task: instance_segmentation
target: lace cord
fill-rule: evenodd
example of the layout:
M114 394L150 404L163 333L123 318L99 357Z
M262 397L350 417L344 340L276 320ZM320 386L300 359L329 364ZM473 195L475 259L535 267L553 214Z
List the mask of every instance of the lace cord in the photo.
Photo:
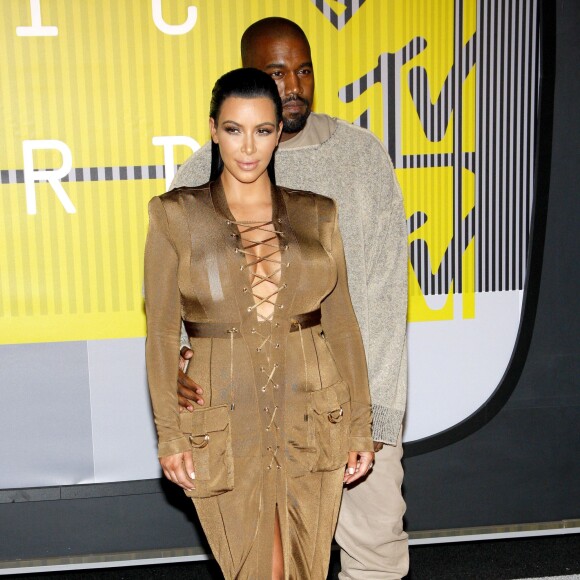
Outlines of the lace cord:
M253 328L252 332L260 337L261 341L256 350L260 353L267 346L266 358L269 366L271 362L272 349L280 347L273 339L273 322L276 305L277 295L288 285L280 283L282 272L282 252L288 249L288 244L281 245L279 238L285 235L274 227L274 221L264 222L250 222L232 221L228 222L237 227L239 234L232 234L240 239L242 247L236 247L235 252L244 255L245 263L240 266L241 271L249 269L251 273L250 287L254 301L247 309L249 313L255 311L259 322L269 323L269 331L266 335ZM266 469L270 470L276 463L277 470L283 468L277 456L279 449L279 428L275 420L278 406L274 406L270 419L266 427L267 432L275 425L275 447L270 446L266 449L271 453L271 459ZM264 367L260 369L267 377L261 389L264 394L270 386L276 390L280 386L275 382L274 377L279 367L279 363L274 363L269 370ZM232 398L232 410L234 407L233 395L234 391L233 380L233 333L231 337L232 360L230 375ZM264 262L273 265L273 271L258 272L258 265ZM267 232L268 235L264 241L252 239L252 232ZM264 305L272 306L272 312L267 315L263 314L259 308ZM267 250L265 255L260 256L256 250L259 246L264 246L272 251ZM265 412L270 413L269 408L265 407ZM260 292L264 287L266 292ZM283 304L278 307L283 309ZM270 283L274 289L270 289Z
M287 285L281 285L275 281L276 277L281 275L282 269L282 251L288 248L287 243L283 246L279 243L272 242L285 234L281 231L276 229L272 220L265 222L246 222L234 220L227 222L237 227L239 233L233 235L242 241L242 248L236 247L235 251L245 256L245 264L241 265L242 270L250 269L252 273L252 279L250 285L254 299L254 304L248 307L248 312L256 311L260 321L271 321L273 317L273 312L266 316L260 312L260 307L265 304L269 304L275 309L276 303L273 299ZM252 269L263 261L275 265L275 269L266 275ZM276 289L265 295L258 293L260 285L271 283ZM252 236L252 232L266 232L270 235L264 240L255 240ZM265 246L273 250L263 256L258 255L254 250L260 246Z
M272 424L276 425L277 430L278 428L274 421L276 413L278 409L278 406L275 406L273 411L272 416L268 425L266 428L267 431L269 431L272 425Z

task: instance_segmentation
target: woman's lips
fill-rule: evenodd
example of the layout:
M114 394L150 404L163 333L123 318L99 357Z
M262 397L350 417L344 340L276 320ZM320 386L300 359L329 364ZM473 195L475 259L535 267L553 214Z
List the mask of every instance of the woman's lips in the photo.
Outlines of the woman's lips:
M246 171L250 171L256 168L257 167L259 162L257 161L246 162L242 161L237 161L237 163L242 170Z

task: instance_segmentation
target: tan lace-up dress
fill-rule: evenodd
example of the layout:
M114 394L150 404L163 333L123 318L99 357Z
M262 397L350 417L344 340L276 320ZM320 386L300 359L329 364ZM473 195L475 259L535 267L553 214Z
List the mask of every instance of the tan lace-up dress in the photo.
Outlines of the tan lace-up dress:
M150 201L150 223L145 256L145 288L147 319L147 369L159 441L159 457L192 450L197 484L190 494L214 555L227 578L270 579L275 513L278 509L287 579L326 578L331 542L338 514L348 450L372 451L370 402L362 340L349 297L342 244L334 201L308 192L272 187L273 219L266 223L237 223L229 210L222 187L218 182L197 188L179 188ZM187 373L204 388L205 405L190 413L179 414L176 393L180 327L183 318L194 353Z

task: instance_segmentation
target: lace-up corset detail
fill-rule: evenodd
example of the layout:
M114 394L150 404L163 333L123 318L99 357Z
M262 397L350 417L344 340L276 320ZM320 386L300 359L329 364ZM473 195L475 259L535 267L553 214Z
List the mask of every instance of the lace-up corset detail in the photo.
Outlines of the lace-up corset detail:
M245 254L246 264L240 267L248 272L249 280L249 287L254 299L254 305L248 308L249 312L255 309L259 322L265 322L272 321L276 304L277 295L285 286L281 283L282 267L282 252L284 248L280 240L283 235L281 231L275 229L274 222L272 220L265 222L232 221L233 225L237 226L241 244L235 251Z

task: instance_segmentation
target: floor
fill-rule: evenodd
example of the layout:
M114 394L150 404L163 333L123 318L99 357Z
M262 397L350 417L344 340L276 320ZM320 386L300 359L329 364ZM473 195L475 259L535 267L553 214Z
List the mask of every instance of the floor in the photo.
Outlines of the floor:
M559 578L580 580L580 534L533 538L412 546L410 550L410 572L406 580L497 580ZM24 580L37 578L43 580L134 580L141 579L174 580L218 580L222 577L214 561L194 563L161 565L145 567L116 568L20 575L15 577ZM333 552L328 580L337 580L340 565L338 552Z

